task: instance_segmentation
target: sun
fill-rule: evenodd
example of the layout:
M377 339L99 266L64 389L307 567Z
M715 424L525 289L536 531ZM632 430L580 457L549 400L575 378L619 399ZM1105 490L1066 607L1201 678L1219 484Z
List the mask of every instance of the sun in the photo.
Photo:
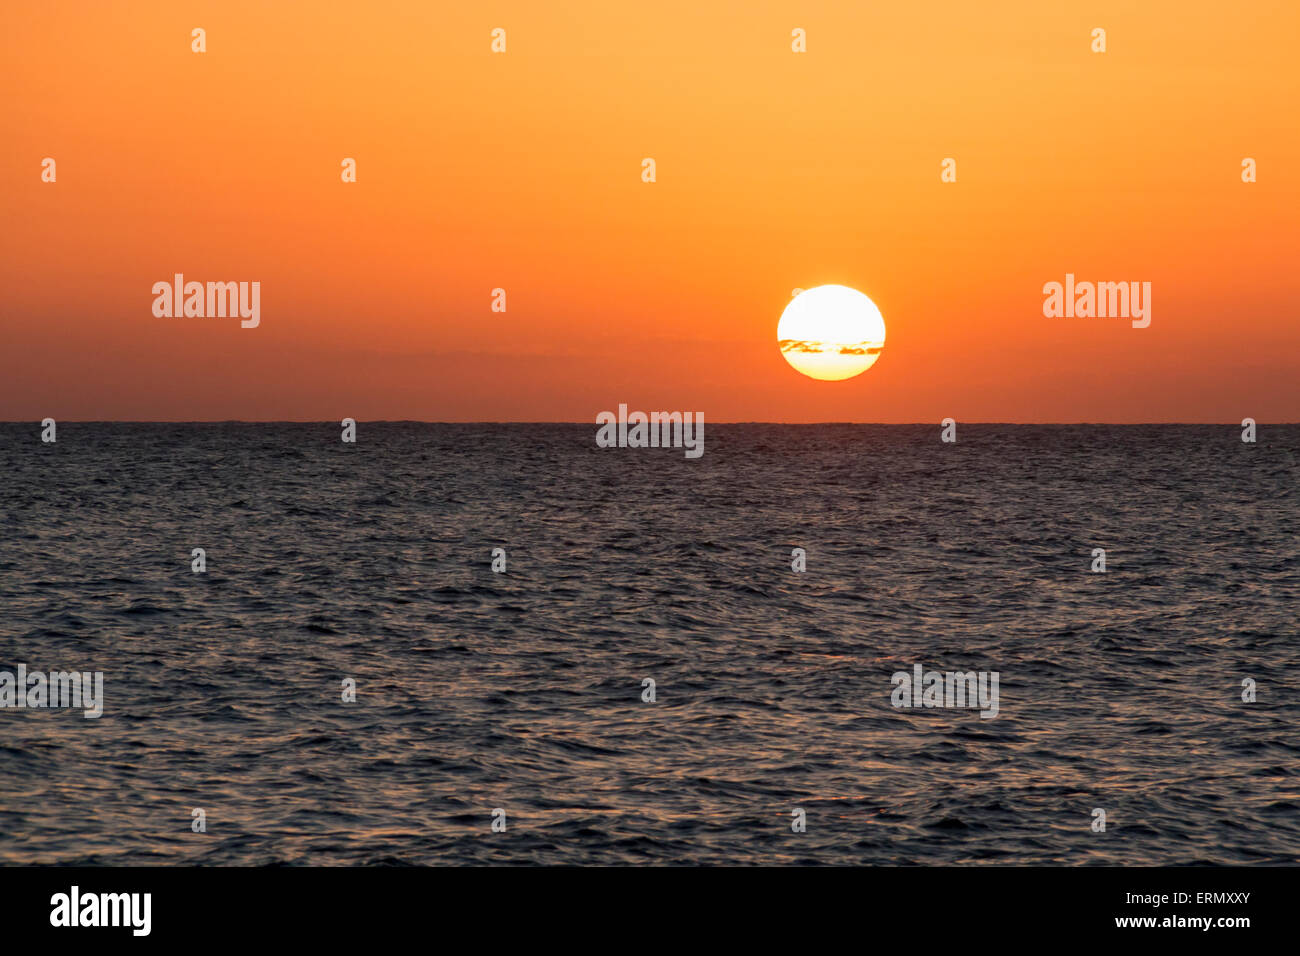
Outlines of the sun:
M779 321L777 330L778 344L785 358L794 369L814 379L833 381L851 378L864 372L875 363L885 344L886 332L884 320L877 306L863 293L843 285L823 285L800 292L786 307Z

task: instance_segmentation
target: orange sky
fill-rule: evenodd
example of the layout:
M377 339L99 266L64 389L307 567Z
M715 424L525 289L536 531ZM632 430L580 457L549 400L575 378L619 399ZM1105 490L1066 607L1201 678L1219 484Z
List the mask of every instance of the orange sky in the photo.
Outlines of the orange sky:
M9 5L0 34L0 330L0 419L592 420L604 408L701 410L710 421L1241 421L1300 421L1300 128L1299 3L1280 2L705 2L698 0L445 3L441 2L88 2ZM887 346L873 369L847 382L817 383L791 370L776 347L776 323L794 287L847 284L872 296L888 324ZM1122 319L1044 319L1042 285L1069 272L1081 279L1152 282L1153 324L1139 331ZM261 327L242 330L237 319L154 318L151 286L179 272L194 280L260 280ZM339 181L343 157L358 159L358 183ZM940 160L957 159L958 183L940 183ZM208 53L191 53L191 28L206 28ZM490 30L507 29L507 54L490 52ZM1244 156L1258 160L1258 183L1240 182ZM1107 53L1089 51L1092 28L1107 29ZM808 53L790 52L792 28L807 30ZM641 158L656 159L658 182L641 182ZM57 160L57 183L40 182L44 156ZM507 313L489 311L494 287L507 290Z

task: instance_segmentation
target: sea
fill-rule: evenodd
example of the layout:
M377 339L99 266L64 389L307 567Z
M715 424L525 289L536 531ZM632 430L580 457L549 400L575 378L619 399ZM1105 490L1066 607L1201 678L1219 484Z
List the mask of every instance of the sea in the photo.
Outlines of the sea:
M76 707L0 706L0 864L256 865L1160 865L1300 863L1300 426L1261 424L1252 444L1237 425L1043 426L957 424L955 442L942 442L940 426L708 424L701 458L674 448L597 448L594 425L359 423L350 443L337 423L59 423L52 443L33 422L0 424L0 673L102 673L101 716ZM997 713L917 698L900 706L898 675L922 672L997 675Z

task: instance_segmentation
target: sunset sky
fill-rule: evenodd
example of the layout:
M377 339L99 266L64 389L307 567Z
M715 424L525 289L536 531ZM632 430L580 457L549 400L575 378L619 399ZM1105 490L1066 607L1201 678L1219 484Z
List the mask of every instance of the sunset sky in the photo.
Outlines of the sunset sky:
M742 2L654 1L268 3L261 0L87 2L9 4L0 31L0 419L584 421L623 402L640 409L702 410L709 421L1024 422L1300 422L1300 68L1300 3L1279 2ZM888 342L875 366L847 382L815 382L793 371L776 346L776 325L793 289L842 283L870 295L887 322ZM1152 282L1152 326L1135 330L1126 319L1044 318L1042 286L1071 272L1080 280ZM242 330L237 319L155 318L151 286L179 272L196 281L260 281L261 326ZM358 183L340 182L342 158L356 158ZM1241 182L1242 158L1257 159L1258 183ZM492 28L507 30L507 53L490 52ZM1090 52L1092 28L1107 30L1107 53ZM207 53L191 53L192 28L207 30ZM957 183L939 181L943 158L957 160ZM41 160L57 160L57 183L41 182ZM657 183L641 182L642 158L656 159ZM807 53L791 53L793 28L807 31ZM507 313L490 311L496 287L507 290Z

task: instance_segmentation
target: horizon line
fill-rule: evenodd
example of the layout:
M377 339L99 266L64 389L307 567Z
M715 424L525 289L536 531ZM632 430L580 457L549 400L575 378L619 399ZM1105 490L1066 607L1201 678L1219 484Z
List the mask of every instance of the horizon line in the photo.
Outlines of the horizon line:
M251 425L331 425L336 427L342 422L331 419L66 419L54 419L59 424L159 425L219 425L228 424ZM1097 421L1053 422L973 421L954 419L958 425L989 425L1019 427L1074 427L1097 426L1119 427L1190 426L1241 427L1241 422L1172 421L1116 422ZM546 420L436 420L414 419L355 419L357 424L498 425L559 425L592 426L600 424L594 421ZM752 420L709 421L713 425L777 425L795 427L810 427L832 425L859 425L889 427L942 427L942 422L902 422L840 421L793 422ZM0 425L41 425L41 419L0 420ZM1255 419L1256 425L1295 426L1300 422L1260 422Z

